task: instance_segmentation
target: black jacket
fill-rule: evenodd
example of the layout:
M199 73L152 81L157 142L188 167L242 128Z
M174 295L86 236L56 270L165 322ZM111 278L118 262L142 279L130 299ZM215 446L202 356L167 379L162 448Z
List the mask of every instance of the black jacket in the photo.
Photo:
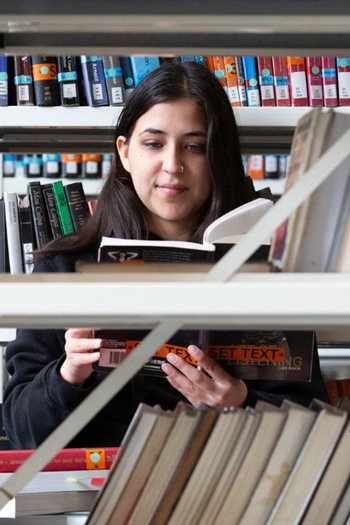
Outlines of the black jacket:
M64 381L58 373L65 356L64 343L64 330L54 330L22 329L17 331L16 339L8 344L6 352L7 370L12 377L5 388L3 406L3 417L6 432L13 446L17 448L36 448L94 388L104 376L104 372L94 371L82 387L75 387ZM170 386L166 379L137 375L100 412L74 439L68 446L74 447L81 446L93 447L100 446L118 446L138 405L141 401L151 405L159 404L164 408L172 409L182 396ZM320 370L317 350L314 354L312 379L311 383L278 381L247 381L248 391L247 405L254 406L259 398L278 405L286 398L307 406L313 397L328 401ZM39 258L35 265L35 272L72 272L77 259L94 261L93 252L76 255L65 255L47 256Z

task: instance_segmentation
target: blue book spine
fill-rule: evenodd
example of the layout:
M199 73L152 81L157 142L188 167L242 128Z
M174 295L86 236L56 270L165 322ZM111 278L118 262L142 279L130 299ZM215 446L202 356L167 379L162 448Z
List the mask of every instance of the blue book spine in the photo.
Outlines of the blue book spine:
M135 85L136 85L153 70L160 66L160 62L158 57L146 56L132 56L130 57Z
M125 104L125 92L124 87L120 59L118 56L108 55L102 56L104 68L104 74L109 98L109 102L111 106L117 106Z
M244 72L245 84L246 89L248 106L261 106L259 89L258 74L256 60L255 56L242 56L243 72Z
M8 79L7 60L7 56L1 55L0 58L0 106L7 106L8 104Z
M131 65L130 57L120 57L121 68L125 91L126 93L126 97L130 94L135 86L134 78Z
M103 61L101 56L93 56L81 55L81 65L84 82L84 87L88 104L90 106L100 106L109 105L106 83L104 73Z

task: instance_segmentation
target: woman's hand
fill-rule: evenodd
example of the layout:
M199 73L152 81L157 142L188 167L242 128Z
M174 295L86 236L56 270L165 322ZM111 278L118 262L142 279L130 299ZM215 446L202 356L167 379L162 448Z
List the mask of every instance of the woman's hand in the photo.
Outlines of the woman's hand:
M65 347L66 355L66 359L62 365L60 371L61 377L66 381L76 386L82 385L92 372L92 365L99 360L100 354L99 350L101 343L101 339L93 339L93 329L71 329L66 330L65 336L66 342Z
M244 402L247 396L247 387L243 380L232 377L221 368L213 359L206 355L201 349L191 344L188 348L190 354L199 364L202 370L199 370L192 365L187 363L180 357L170 352L167 357L168 363L162 364L162 370L166 373L169 383L188 399L194 406L198 406L202 403L212 406L241 406Z

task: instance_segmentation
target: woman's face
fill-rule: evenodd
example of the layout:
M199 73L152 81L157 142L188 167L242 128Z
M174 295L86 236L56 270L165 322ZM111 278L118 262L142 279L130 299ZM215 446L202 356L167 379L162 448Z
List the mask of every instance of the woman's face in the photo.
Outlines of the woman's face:
M211 181L209 171L209 163L206 149L207 135L207 123L201 108L191 99L183 98L177 100L156 104L139 118L128 143L123 136L118 137L116 144L123 166L130 174L136 191L145 207L148 226L151 231L165 239L188 239L198 222L201 211L211 192Z

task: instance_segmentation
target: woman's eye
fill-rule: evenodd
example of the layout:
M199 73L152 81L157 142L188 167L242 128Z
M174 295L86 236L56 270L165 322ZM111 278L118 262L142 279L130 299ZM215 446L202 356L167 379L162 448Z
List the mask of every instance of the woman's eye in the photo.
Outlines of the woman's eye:
M206 152L206 144L202 143L192 143L186 145L186 149L190 150L192 152L196 153L200 153L202 154Z
M161 147L162 146L160 142L154 141L147 141L149 142L145 142L145 146L150 149L157 149Z

